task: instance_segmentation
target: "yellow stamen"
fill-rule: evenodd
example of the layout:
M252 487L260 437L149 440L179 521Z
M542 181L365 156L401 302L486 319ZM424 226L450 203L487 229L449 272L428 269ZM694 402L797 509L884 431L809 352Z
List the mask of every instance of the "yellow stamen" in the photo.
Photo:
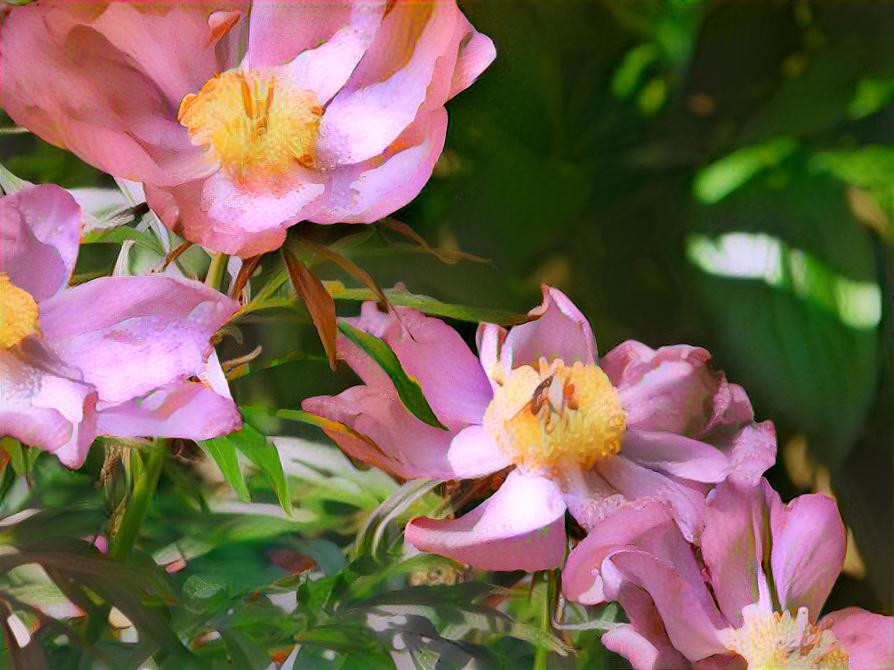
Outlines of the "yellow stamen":
M26 291L14 285L7 274L0 272L0 348L7 349L14 347L27 337L34 335L40 336L39 323L39 308L33 297Z
M323 109L319 105L313 92L295 87L273 74L262 70L231 70L212 77L197 93L185 96L180 105L177 119L189 132L193 144L204 147L232 181L244 187L275 190L294 163L307 167L314 166L316 159L316 146Z
M484 419L485 428L501 449L510 456L515 464L528 470L556 474L568 468L588 469L598 461L609 458L620 451L626 420L618 394L604 372L595 365L585 365L579 362L569 367L559 360L550 363L541 358L537 369L530 366L523 366L512 371L498 390L486 411Z
M849 670L849 657L839 644L831 631L819 629L809 623L807 608L800 608L794 618L790 612L771 612L756 603L743 608L743 626L737 629L727 629L721 632L721 637L728 650L742 656L747 662L748 670L812 669L817 670Z

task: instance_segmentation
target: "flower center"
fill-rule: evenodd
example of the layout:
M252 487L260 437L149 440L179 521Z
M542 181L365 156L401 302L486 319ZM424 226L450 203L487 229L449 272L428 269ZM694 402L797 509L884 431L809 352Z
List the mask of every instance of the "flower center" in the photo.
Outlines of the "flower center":
M204 148L215 158L232 181L247 187L260 186L275 187L294 162L306 167L314 166L319 126L323 111L312 92L294 87L268 71L251 69L246 71L232 70L217 75L205 83L197 93L186 95L179 106L178 121L188 130L193 144Z
M619 396L605 373L599 367L578 362L568 367L560 359L549 363L541 357L537 369L531 366L523 366L513 370L495 394L485 413L484 425L489 434L516 465L526 469L555 475L568 468L590 469L597 461L609 458L620 450L626 422Z
M7 349L12 348L31 335L39 335L39 308L33 297L26 291L13 284L7 274L0 272L0 349Z
M721 639L729 650L740 655L747 661L749 670L808 669L835 670L849 670L849 657L839 644L831 631L821 630L809 623L807 608L801 607L794 618L789 611L783 613L767 611L756 603L743 608L744 625L737 629L727 629L721 632Z

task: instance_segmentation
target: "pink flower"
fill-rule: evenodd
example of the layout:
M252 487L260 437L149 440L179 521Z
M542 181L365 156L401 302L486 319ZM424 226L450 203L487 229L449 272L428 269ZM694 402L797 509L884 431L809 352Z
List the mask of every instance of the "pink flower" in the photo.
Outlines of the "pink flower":
M458 334L441 321L404 308L386 316L368 302L354 325L384 339L394 350L405 370L418 379L425 395L447 432L423 423L404 409L389 378L375 363L343 338L339 344L342 356L365 382L334 397L311 398L303 402L304 409L344 423L376 442L381 452L360 438L329 433L348 454L405 478L463 479L479 477L512 468L499 490L476 509L455 520L416 519L406 527L405 539L417 547L486 569L543 569L560 565L565 553L565 510L589 530L615 508L650 499L667 500L681 529L690 540L700 533L708 487L731 476L754 484L775 459L775 437L772 423L754 424L752 408L743 390L709 368L709 354L702 349L681 345L654 350L635 341L622 344L597 362L596 344L586 319L562 292L544 286L543 304L530 312L535 320L509 330L483 323L477 337L480 356L476 358Z
M851 607L816 619L842 567L845 551L845 531L834 500L820 494L800 496L786 506L764 479L759 486L746 486L730 481L722 483L709 496L700 553L685 540L673 523L671 511L661 502L623 509L598 527L571 552L562 575L566 597L589 605L617 599L631 619L602 636L606 647L625 656L637 670L697 668L702 669L822 668L829 670L878 670L894 663L894 619Z
M189 378L206 374L206 362L213 350L209 339L238 308L238 303L199 283L168 275L99 278L71 288L67 286L77 258L82 214L73 197L56 185L40 185L0 198L1 243L0 256L0 433L54 453L66 466L80 467L96 434L124 437L153 436L205 439L237 429L242 421L225 385L214 388Z
M1 48L3 60L2 95L6 111L19 124L113 175L144 182L148 202L170 228L189 240L222 252L250 256L277 248L283 242L286 228L300 221L370 223L412 201L426 183L443 148L447 124L446 102L473 82L496 56L492 42L472 28L453 0L266 0L244 4L221 2L41 2L14 9L3 27Z

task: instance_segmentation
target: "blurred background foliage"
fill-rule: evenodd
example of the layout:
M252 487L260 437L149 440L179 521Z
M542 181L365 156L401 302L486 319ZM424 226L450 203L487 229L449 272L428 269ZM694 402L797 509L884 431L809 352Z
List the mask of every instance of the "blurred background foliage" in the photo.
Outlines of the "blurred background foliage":
M894 287L894 4L887 2L694 2L683 0L471 0L461 3L473 24L495 40L499 56L479 82L449 105L451 123L446 150L422 196L395 216L433 244L486 257L490 262L447 264L375 229L299 226L295 234L342 241L335 246L387 287L402 282L410 291L450 303L523 312L538 303L540 281L563 288L590 318L602 352L631 337L653 346L684 342L707 347L730 379L747 387L759 418L777 422L780 462L768 475L785 497L812 489L836 494L854 543L830 606L858 605L890 613L894 604L894 340L891 315ZM310 555L328 577L342 574L339 598L358 603L375 591L360 565L345 578L343 547L377 505L394 494L398 485L380 473L358 471L345 461L301 465L307 439L321 441L314 428L269 415L252 418L264 434L295 436L294 450L281 456L295 511L291 517L268 516L263 527L245 518L246 508L213 511L209 526L207 503L183 502L193 473L169 469L150 517L151 554L184 548L173 531L194 543L179 585L191 617L179 632L221 616L232 599L283 579L290 571L270 559ZM332 375L306 313L298 307L240 327L239 337L225 340L221 358L235 358L262 346L259 362L231 384L241 406L296 409L303 397L337 391L356 382L347 368ZM110 180L30 135L4 135L0 159L14 173L33 182L54 181L68 187L109 186ZM594 633L563 633L584 650L576 660L556 660L557 667L604 667L607 661ZM252 655L258 643L244 640L251 607L229 616L217 644ZM506 642L517 638L547 644L527 630L515 629L490 648L511 667L530 665L532 651ZM447 620L474 599L510 597L472 589L437 602L443 613L413 611L411 617ZM480 631L467 648L454 629L441 667L487 649L488 636ZM79 272L109 272L117 255L104 244L83 251ZM537 629L538 603L550 585L539 582L510 606ZM248 479L253 499L276 505L277 495L268 478ZM361 635L322 643L357 664L352 645L366 644ZM84 475L60 472L41 459L36 476L70 484ZM322 278L358 287L357 281L331 263L314 268ZM357 302L339 301L339 313L355 313ZM455 322L470 341L475 325ZM317 634L346 635L321 624ZM324 607L306 616L337 616ZM275 272L274 262L262 261L261 272ZM244 667L266 667L248 658ZM307 655L304 668L321 659Z

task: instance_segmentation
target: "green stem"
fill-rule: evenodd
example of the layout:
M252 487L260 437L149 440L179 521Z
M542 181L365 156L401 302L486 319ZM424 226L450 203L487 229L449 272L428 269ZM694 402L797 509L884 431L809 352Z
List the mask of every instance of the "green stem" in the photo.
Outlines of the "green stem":
M148 459L139 478L136 482L129 498L123 517L115 535L111 539L109 549L109 556L116 560L125 561L129 555L132 549L147 513L150 502L160 477L168 450L168 441L159 439L151 449Z
M147 514L150 503L158 483L168 451L168 440L158 438L150 451L149 456L126 502L126 507L120 523L110 540L108 554L113 560L125 562L132 550ZM107 623L111 607L104 603L89 616L84 633L86 640L91 644L95 643L100 637Z
M216 290L220 290L224 276L226 272L229 256L223 253L217 253L212 256L210 265L205 278L205 285Z
M540 628L544 631L549 631L551 627L550 614L550 603L551 601L549 573L541 573L544 578L544 591L542 602L542 608L540 614ZM533 670L548 670L548 659L549 649L543 644L538 644L535 653L533 666Z

